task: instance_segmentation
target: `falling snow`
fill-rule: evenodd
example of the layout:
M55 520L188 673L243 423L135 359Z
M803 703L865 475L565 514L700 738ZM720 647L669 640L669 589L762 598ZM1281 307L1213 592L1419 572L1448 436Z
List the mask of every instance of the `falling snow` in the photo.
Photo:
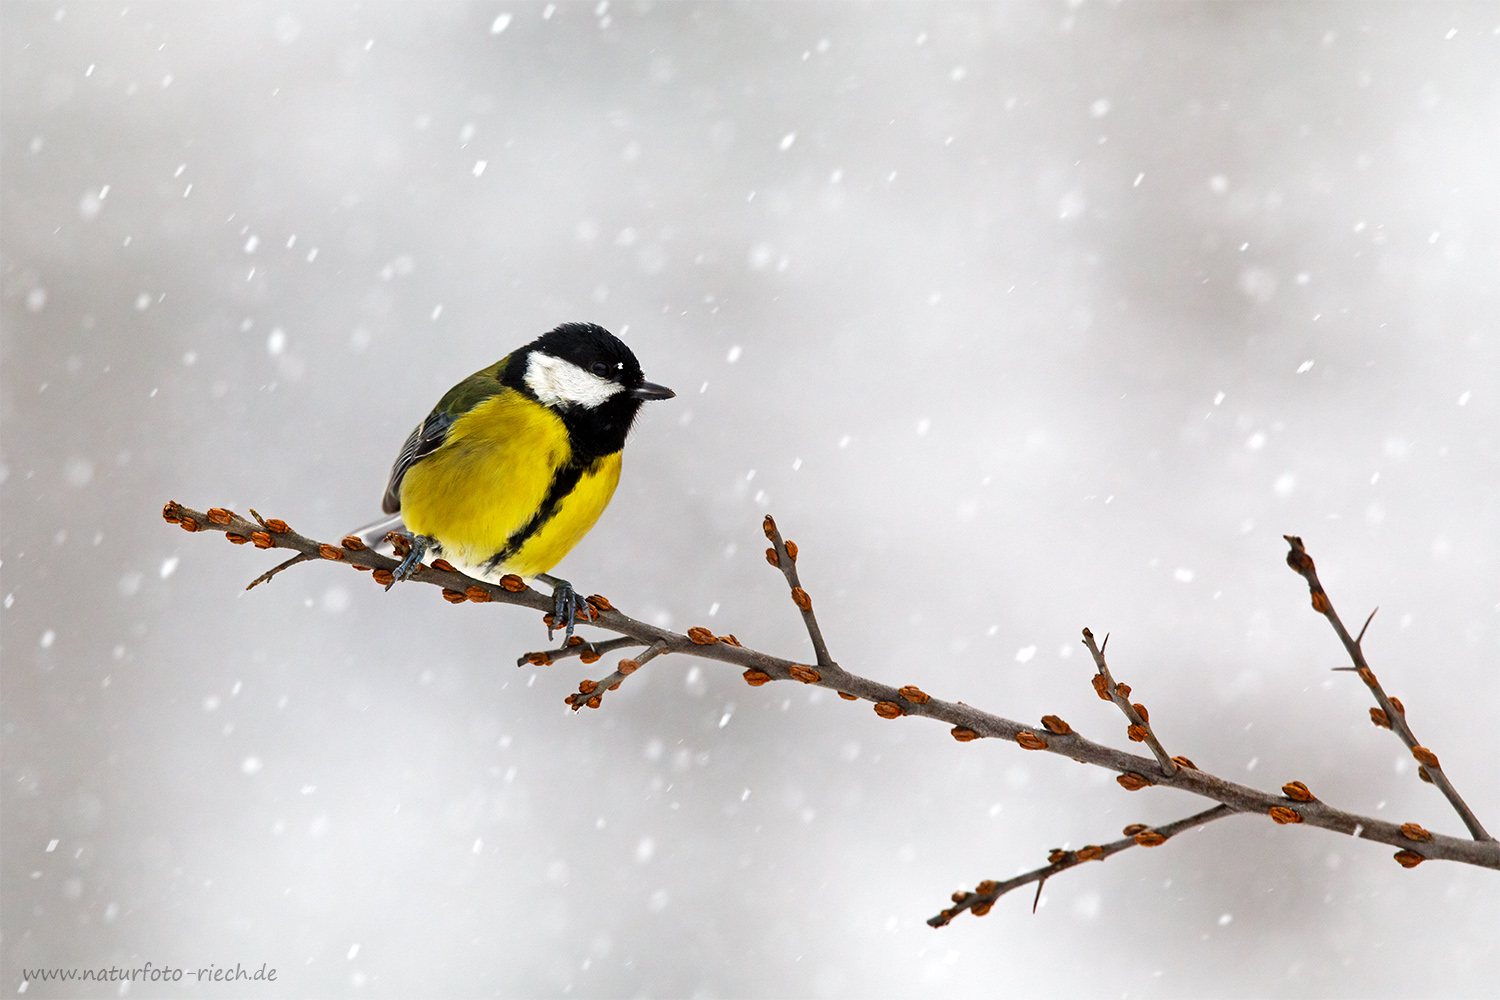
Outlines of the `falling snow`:
M1382 672L1440 662L1411 694L1453 732L1480 732L1499 639L1493 309L1495 148L1469 125L1492 119L1495 26L1480 7L1273 5L1174 20L1135 4L926 5L869 15L839 6L585 4L247 8L232 28L174 5L8 6L6 280L8 403L3 444L7 810L42 817L6 903L28 914L39 962L65 926L78 954L109 954L119 938L177 941L186 961L221 961L223 927L315 996L436 981L453 993L935 995L1001 979L1016 991L1200 995L1237 976L1275 993L1469 995L1493 979L1483 961L1424 963L1376 945L1400 939L1418 956L1499 931L1462 872L1403 880L1404 906L1374 906L1353 874L1390 861L1371 843L1223 853L1228 828L1184 836L1220 877L1206 888L1179 852L1114 862L1165 868L1123 889L1104 865L1049 879L1038 920L1072 930L973 946L922 923L953 888L1038 863L1013 841L1045 810L1074 848L1133 822L1110 777L994 741L960 745L924 719L888 723L827 689L781 682L751 689L723 662L659 656L589 712L569 712L561 697L637 650L516 669L520 652L551 648L531 611L449 604L418 583L390 591L324 559L245 591L276 555L158 521L165 500L264 513L331 542L372 519L395 451L446 388L561 320L593 319L622 334L650 378L678 390L636 420L612 506L556 571L642 620L682 630L697 624L804 663L814 656L758 527L767 512L802 546L798 569L838 663L1027 721L1051 711L1104 740L1080 628L1110 635L1111 666L1140 690L1169 749L1271 790L1291 774L1393 820L1420 791L1412 758L1369 726L1284 555L1283 533L1304 535L1346 624L1381 606L1364 644ZM1073 942L1128 912L1156 934L1079 964ZM1443 751L1475 790L1500 782L1492 757L1455 741ZM284 937L311 913L340 933L286 953ZM1287 915L1311 906L1324 933L1285 935ZM1031 902L1014 893L989 918L1015 928ZM1172 961L1172 941L1193 941L1193 962ZM1311 740L1292 761L1285 732Z

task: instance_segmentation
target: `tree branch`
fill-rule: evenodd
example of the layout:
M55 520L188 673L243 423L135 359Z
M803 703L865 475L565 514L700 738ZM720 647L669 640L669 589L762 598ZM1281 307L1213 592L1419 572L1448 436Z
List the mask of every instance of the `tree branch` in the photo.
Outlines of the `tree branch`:
M618 649L641 645L642 641L626 636L601 642L588 642L580 636L574 636L563 646L555 649L525 654L518 659L517 666L523 666L529 663L536 665L549 665L561 659L578 656L584 664L595 662L605 654Z
M1145 742L1152 751L1162 769L1168 774L1176 774L1178 766L1165 750L1149 726L1149 716L1144 705L1131 703L1128 699L1131 692L1130 686L1117 684L1109 672L1102 647L1096 645L1092 632L1086 627L1083 631L1083 641L1094 659L1098 673L1095 678L1094 686L1101 699L1112 701L1128 719L1127 737L1134 742Z
M1026 884L1037 882L1039 899L1042 884L1054 874L1090 861L1102 861L1115 854L1134 846L1159 846L1178 833L1235 814L1236 810L1221 804L1178 821L1156 827L1134 824L1125 828L1125 838L1103 845L1089 845L1076 851L1053 850L1049 855L1049 864L1008 880L980 882L973 892L958 891L951 897L955 905L928 919L927 923L933 927L942 927L967 909L976 916L984 916L999 897Z
M939 700L910 685L898 688L849 672L828 658L827 651L795 572L796 547L782 541L769 517L765 526L779 566L804 617L818 660L812 667L743 647L732 635L719 636L700 626L681 634L632 619L598 596L590 597L587 621L650 648L633 662L638 665L664 653L683 653L744 668L744 679L753 686L789 679L834 690L844 699L872 701L876 714L889 721L912 715L950 724L952 737L962 742L983 738L1006 740L1028 750L1043 751L1117 772L1117 782L1129 792L1156 785L1181 789L1220 804L1205 812L1154 831L1160 834L1236 813L1259 814L1281 824L1303 824L1400 848L1393 857L1406 868L1428 860L1449 860L1500 870L1500 846L1472 821L1477 839L1467 840L1429 832L1414 823L1399 825L1339 810L1320 801L1300 782L1288 782L1279 795L1241 785L1199 770L1186 757L1148 759L1083 738L1055 714L1044 717L1040 726L1027 725L957 702ZM162 512L165 519L189 531L219 530L235 543L294 550L306 558L347 563L370 573L381 586L389 581L397 560L375 553L351 535L337 547L302 536L277 519L250 522L220 507L201 514L171 501ZM552 597L535 592L513 575L494 583L472 579L439 560L419 567L411 580L440 587L449 603L508 603L550 614ZM598 708L605 693L636 669L630 666L591 683L594 689L567 697L570 706ZM1100 858L1139 843L1143 828L1127 842L1100 847ZM1028 881L1039 881L1071 865L1058 866L1063 859L1056 859ZM570 650L532 655L529 662L543 663ZM1356 644L1348 640L1362 675L1369 673ZM1367 680L1384 708L1389 701L1369 674ZM1347 637L1323 595L1326 612L1342 636ZM1292 553L1306 559L1308 576L1312 563L1295 543ZM1315 608L1322 590L1312 575ZM1439 781L1442 771L1419 756ZM996 882L991 903L1003 891ZM1095 665L1104 670L1100 648Z
M576 711L584 707L599 709L604 693L618 689L624 678L639 670L641 666L663 653L666 648L665 642L658 640L647 648L644 653L634 658L621 659L613 673L599 681L587 680L580 682L578 693L569 696L564 700Z
M1308 582L1313 609L1325 616L1343 644L1354 665L1354 670L1374 695L1379 707L1370 711L1373 724L1394 730L1419 763L1418 774L1422 780L1435 784L1448 800L1476 841L1494 842L1443 771L1435 753L1421 745L1408 725L1404 707L1398 699L1388 697L1363 655L1361 641L1374 613L1367 620L1358 639L1351 637L1333 607L1318 578L1313 559L1307 554L1302 539L1296 536L1283 536L1291 547L1285 561Z
M780 568L790 589L792 598L801 613L813 647L818 665L822 667L836 667L830 656L812 607L811 598L801 586L795 565L798 551L796 543L783 540L772 517L768 513L763 520L763 530L773 546L766 551L767 561L774 567Z

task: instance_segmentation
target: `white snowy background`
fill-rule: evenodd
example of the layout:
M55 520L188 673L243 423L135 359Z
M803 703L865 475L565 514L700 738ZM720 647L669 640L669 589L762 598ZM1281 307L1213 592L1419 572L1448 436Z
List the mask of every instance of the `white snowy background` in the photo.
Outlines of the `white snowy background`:
M603 665L516 669L515 656L546 643L537 615L503 607L448 606L431 587L380 588L340 566L305 565L246 595L274 556L162 523L163 501L258 510L328 540L371 518L401 439L448 385L563 320L591 319L624 334L649 375L680 394L643 411L614 506L558 571L638 617L731 633L767 652L806 657L806 638L759 532L768 510L803 548L800 566L836 658L855 671L1025 720L1056 712L1087 735L1126 747L1123 719L1093 694L1080 628L1101 634L1170 751L1267 790L1298 778L1331 804L1462 836L1462 826L1391 734L1368 723L1369 698L1283 558L1282 532L1304 535L1337 607L1354 626L1379 604L1365 647L1378 673L1491 830L1500 829L1500 613L1500 15L1493 4L791 4L115 3L0 6L3 119L3 931L0 992L17 992L23 967L271 966L275 986L133 985L128 996L915 996L953 990L1129 997L1482 995L1500 974L1500 901L1495 873L1438 862L1403 871L1387 848L1244 816L1052 880L1034 917L1028 891L936 932L923 923L959 888L1041 865L1049 848L1109 841L1129 822L1167 822L1204 806L1174 791L1123 792L1108 774L1002 743L955 744L945 728L786 683L751 690L734 670L669 656L635 676L596 713L570 714L562 698ZM29 996L104 996L98 988L30 986Z

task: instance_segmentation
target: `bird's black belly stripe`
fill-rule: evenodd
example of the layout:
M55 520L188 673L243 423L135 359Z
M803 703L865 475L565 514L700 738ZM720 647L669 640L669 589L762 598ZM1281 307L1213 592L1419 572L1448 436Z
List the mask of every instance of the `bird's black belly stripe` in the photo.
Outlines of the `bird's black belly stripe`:
M588 466L570 463L557 471L541 505L531 518L508 538L504 546L485 562L485 569L492 572L509 560L555 515L560 504L575 488Z

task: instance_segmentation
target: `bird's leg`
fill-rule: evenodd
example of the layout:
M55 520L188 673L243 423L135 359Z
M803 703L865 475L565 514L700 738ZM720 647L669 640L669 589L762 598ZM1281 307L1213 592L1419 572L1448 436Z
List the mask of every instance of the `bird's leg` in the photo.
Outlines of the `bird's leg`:
M432 540L426 535L404 532L392 532L409 540L411 548L393 572L393 581L385 587L387 591L398 581L405 581L416 571Z
M565 632L564 643L572 637L577 613L586 609L586 604L568 581L545 574L537 574L535 579L552 586L554 602L553 625L549 629L549 642L554 628L562 628Z

